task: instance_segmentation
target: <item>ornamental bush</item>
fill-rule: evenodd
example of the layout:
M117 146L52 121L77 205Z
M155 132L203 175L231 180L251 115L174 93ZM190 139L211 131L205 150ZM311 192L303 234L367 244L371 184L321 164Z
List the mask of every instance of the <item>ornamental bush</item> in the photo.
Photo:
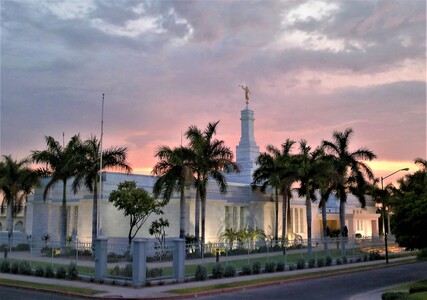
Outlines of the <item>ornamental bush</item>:
M19 265L18 261L13 261L11 264L10 272L13 274L18 274L19 269Z
M303 259L298 259L297 264L297 269L304 269L305 267L305 260Z
M244 265L242 268L241 274L244 275L251 275L251 266L249 265Z
M44 275L47 278L52 278L54 277L54 273L53 269L51 265L46 265Z
M234 277L236 274L236 270L234 266L233 265L229 265L227 266L226 267L224 273L224 277Z
M35 274L38 277L43 277L44 275L44 271L43 267L39 265L39 266L36 267Z
M20 261L19 263L18 272L19 274L26 275L31 275L31 267L28 261Z
M325 261L325 265L327 266L331 266L333 261L331 256L326 256Z
M207 271L206 267L201 265L197 265L195 273L195 280L198 281L203 281L207 279Z
M276 271L281 272L285 270L285 263L283 261L279 261L277 264L276 269Z
M5 273L9 273L11 268L10 264L10 260L8 259L4 259L1 261L0 268L0 272Z
M66 270L63 266L59 266L56 270L56 278L60 279L64 279L66 276Z
M78 278L78 269L76 263L72 262L68 265L68 278L72 280L74 280Z
M276 268L276 263L274 262L266 262L265 267L265 272L270 273L274 272Z
M220 263L217 263L212 269L212 276L214 279L218 279L223 277L224 275L224 269Z
M315 259L311 258L310 260L309 258L308 265L309 268L314 268L316 264L316 263Z
M252 274L260 274L261 270L261 263L258 261L257 261L253 263L252 268Z
M325 266L325 259L323 258L318 258L317 261L317 267L318 267L320 268Z

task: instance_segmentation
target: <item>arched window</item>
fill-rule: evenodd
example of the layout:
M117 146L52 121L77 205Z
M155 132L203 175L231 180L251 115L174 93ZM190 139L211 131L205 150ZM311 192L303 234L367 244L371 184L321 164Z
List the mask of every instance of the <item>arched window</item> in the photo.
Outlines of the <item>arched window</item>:
M23 232L24 230L24 225L22 221L19 221L15 223L14 230L15 231Z

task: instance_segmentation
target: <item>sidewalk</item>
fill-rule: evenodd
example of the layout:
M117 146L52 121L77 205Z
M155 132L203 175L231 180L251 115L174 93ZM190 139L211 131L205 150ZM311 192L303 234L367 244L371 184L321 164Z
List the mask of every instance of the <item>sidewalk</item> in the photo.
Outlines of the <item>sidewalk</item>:
M318 268L289 271L246 276L238 276L229 278L201 281L196 281L178 284L159 285L150 287L139 287L141 288L125 287L79 281L74 281L54 279L10 274L6 273L0 273L0 278L31 282L83 288L87 288L104 292L92 297L98 298L157 299L177 299L192 298L203 295L209 295L222 293L225 289L220 289L203 293L195 293L183 295L172 294L170 290L187 288L208 286L225 283L236 282L242 282L260 278L278 278L262 284L254 284L250 286L245 286L244 289L248 289L263 286L276 285L286 281L304 280L304 278L294 279L287 279L282 277L287 276L301 274L312 274L312 276L319 276L314 273L321 271L334 270L338 272L352 272L347 268L355 268L363 266L371 266L386 267L384 260L373 261ZM356 295L355 299L367 299L372 300L377 299L381 299L381 291L376 291L376 293L369 293L361 295ZM390 260L391 262L406 261L414 257L405 257ZM244 287L234 288L232 290L240 290ZM328 275L322 274L323 277Z

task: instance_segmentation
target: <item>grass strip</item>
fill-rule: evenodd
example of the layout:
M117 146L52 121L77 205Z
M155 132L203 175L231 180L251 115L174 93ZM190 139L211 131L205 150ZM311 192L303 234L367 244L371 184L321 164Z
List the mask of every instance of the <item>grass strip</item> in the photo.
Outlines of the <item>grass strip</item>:
M310 273L278 276L261 278L249 280L235 282L223 283L214 284L206 286L194 287L178 289L168 290L169 293L181 295L195 293L207 292L220 289L234 288L239 287L243 287L272 282L302 278L327 275L339 273L349 271L360 271L379 267L377 264L375 265L366 266L350 267L337 270L326 270ZM412 263L416 261L415 259L411 260L391 263L387 266L394 265Z
M82 295L91 296L99 294L105 293L105 291L93 290L94 289L65 286L60 286L52 284L48 284L32 282L7 279L0 278L0 285L2 284L17 287L21 287L41 289L51 291L79 294Z

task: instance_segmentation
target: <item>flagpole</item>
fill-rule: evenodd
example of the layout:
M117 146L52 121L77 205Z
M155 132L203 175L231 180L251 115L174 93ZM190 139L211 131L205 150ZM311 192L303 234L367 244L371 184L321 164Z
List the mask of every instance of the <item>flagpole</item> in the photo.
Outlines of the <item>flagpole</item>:
M101 122L101 126L100 147L100 160L99 181L99 195L98 200L97 221L98 228L97 233L97 237L99 238L101 234L101 210L102 190L102 177L103 161L102 157L103 149L103 128L104 120L103 122L104 116L104 94L102 94L102 107Z

